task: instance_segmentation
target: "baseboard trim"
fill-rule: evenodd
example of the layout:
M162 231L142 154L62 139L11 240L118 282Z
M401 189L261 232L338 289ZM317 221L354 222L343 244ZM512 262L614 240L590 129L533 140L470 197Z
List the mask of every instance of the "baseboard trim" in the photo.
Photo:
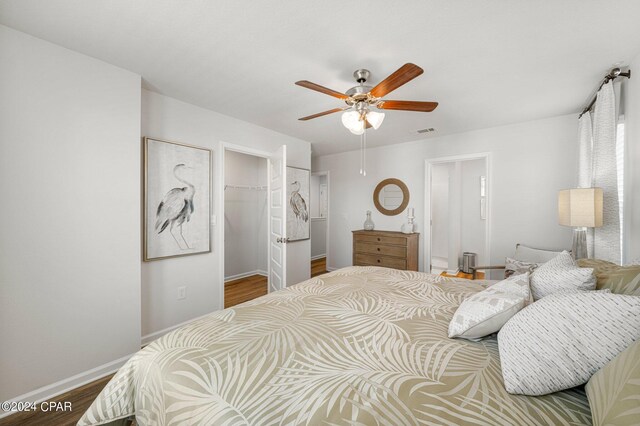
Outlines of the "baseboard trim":
M143 347L166 334L180 327L192 322L200 319L211 314L208 313L185 321L177 324L155 332L142 336L141 341L141 346ZM219 310L215 310L211 312L216 312Z
M248 277L255 275L269 276L267 272L263 270L258 269L253 271L238 274L226 277L224 278L225 283L231 281Z
M329 272L335 271L336 270L341 268L338 268L326 266L326 270Z
M9 401L22 402L33 402L38 403L49 400L55 397L114 373L134 355L133 353L118 359L54 383L47 385L11 399ZM18 412L19 411L0 411L0 418L2 418Z
M460 272L460 269L456 269L454 270L446 270L446 274L455 276L456 275Z
M311 261L316 260L323 258L326 258L326 254L327 253L311 257Z

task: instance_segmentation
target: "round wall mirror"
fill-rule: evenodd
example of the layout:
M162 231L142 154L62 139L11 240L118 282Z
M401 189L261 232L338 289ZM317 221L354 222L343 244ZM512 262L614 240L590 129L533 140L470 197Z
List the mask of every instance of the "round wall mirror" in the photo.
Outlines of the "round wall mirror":
M377 185L374 191L373 198L374 203L378 211L385 215L392 216L400 214L407 206L409 202L409 191L406 185L398 179L390 178L382 181Z

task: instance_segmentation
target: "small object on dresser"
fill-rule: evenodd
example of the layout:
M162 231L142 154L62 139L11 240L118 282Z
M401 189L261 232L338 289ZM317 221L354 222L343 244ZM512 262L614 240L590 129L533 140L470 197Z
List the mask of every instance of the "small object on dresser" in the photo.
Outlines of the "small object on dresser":
M414 208L408 208L407 211L407 223L404 223L401 227L401 232L405 234L409 234L413 233L415 229L414 218L415 218L414 213Z
M375 230L374 229L375 225L371 218L371 211L366 211L366 219L363 226L364 230L369 231Z

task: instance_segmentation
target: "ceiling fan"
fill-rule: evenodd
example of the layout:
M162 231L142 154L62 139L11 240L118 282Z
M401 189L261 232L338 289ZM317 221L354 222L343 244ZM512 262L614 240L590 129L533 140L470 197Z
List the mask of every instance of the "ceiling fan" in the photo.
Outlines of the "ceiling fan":
M417 77L423 73L423 69L412 63L407 63L393 73L374 87L365 84L370 76L370 71L365 69L358 69L353 73L358 85L342 93L333 90L305 80L299 81L294 84L344 100L347 106L333 109L308 116L298 119L305 121L338 112L347 111L342 116L343 125L353 133L357 135L362 135L366 128L378 129L384 118L385 114L370 110L374 107L383 110L393 110L431 112L438 106L437 102L404 101L400 100L385 100L381 98Z
M345 111L342 115L342 123L352 134L361 135L361 161L360 174L366 176L365 156L366 142L366 129L370 128L379 129L386 114L370 110L374 107L383 110L393 110L431 112L438 106L437 102L406 101L398 100L385 100L381 98L417 77L423 73L423 69L412 63L406 63L374 87L365 84L370 76L370 71L365 69L358 69L353 74L358 84L345 92L341 93L317 84L304 80L296 82L295 84L343 100L347 106L333 109L308 116L298 119L305 121L338 112Z

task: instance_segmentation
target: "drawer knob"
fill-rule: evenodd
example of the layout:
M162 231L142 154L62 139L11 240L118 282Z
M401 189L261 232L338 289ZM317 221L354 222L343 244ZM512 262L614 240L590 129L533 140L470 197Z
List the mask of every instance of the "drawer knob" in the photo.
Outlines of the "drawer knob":
M377 251L380 251L380 248L377 248Z
M379 238L377 238L378 243L380 241L382 240Z
M379 259L377 259L377 263L380 263L382 261Z

